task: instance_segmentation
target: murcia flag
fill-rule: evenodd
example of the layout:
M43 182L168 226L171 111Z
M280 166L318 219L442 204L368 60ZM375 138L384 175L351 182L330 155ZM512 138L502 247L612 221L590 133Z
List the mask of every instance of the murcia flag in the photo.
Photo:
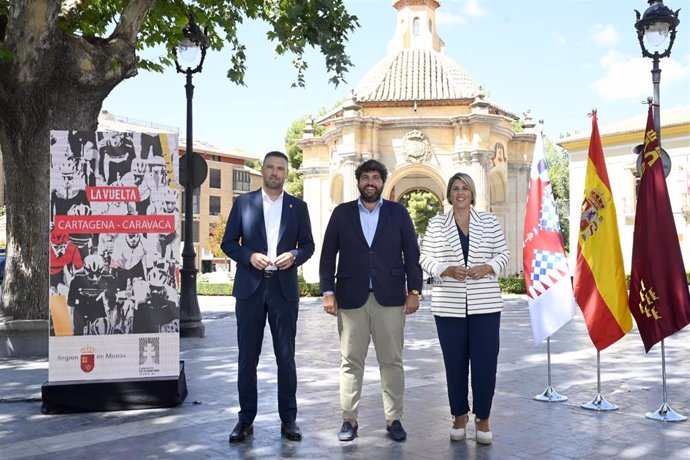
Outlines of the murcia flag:
M590 141L583 200L578 234L577 259L574 281L574 289L576 300L583 313L590 337L597 350L602 350L623 337L632 327L632 318L628 309L628 296L615 207L608 176L597 121L597 113L592 113L592 133Z
M644 143L641 178L638 192L633 245L629 306L637 324L644 345L647 352L658 342L683 328L690 323L690 297L686 276L663 169L659 143L655 131L651 105L650 104Z
M526 207L524 230L523 263L526 288L530 313L534 343L538 344L566 324L577 313L577 306L575 302L565 254L558 213L554 198L544 154L542 134L537 133L530 175L529 191Z

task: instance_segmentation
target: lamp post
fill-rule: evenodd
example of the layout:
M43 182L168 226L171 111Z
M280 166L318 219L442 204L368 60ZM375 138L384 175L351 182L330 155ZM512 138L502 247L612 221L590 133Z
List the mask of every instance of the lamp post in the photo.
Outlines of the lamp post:
M205 160L193 151L192 99L194 87L192 83L192 77L194 73L201 72L209 42L208 38L195 22L193 14L188 14L189 23L183 28L183 38L172 51L174 58L177 72L186 74L186 94L187 108L186 131L186 147L184 161L180 161L180 179L185 188L184 235L184 244L182 254L183 263L180 271L181 281L180 310L180 336L185 337L205 337L205 327L201 321L201 317L196 290L196 255L193 244L193 199L194 189L200 186L205 180L207 171ZM178 61L178 51L182 60L189 65L184 70ZM201 54L199 63L195 66L199 50Z
M673 11L663 4L663 0L648 0L649 6L642 15L635 9L636 21L635 26L643 57L647 57L653 60L652 76L653 86L653 97L652 101L655 129L663 165L666 156L661 144L660 117L660 94L659 90L660 76L659 60L669 56L676 36L676 29L679 23L678 14L680 10ZM678 414L668 405L667 398L665 352L664 340L662 338L661 343L662 369L662 385L663 401L661 406L654 412L645 413L646 418L667 422L678 422L688 420L685 416ZM639 155L643 155L643 151Z
M635 26L643 57L647 57L653 60L652 78L653 84L653 109L655 129L661 148L660 115L660 98L659 87L661 70L659 66L659 59L670 56L672 47L675 41L676 29L679 23L678 14L680 9L674 12L663 4L663 0L648 0L649 6L642 15L636 10L636 21ZM669 37L668 47L664 48Z

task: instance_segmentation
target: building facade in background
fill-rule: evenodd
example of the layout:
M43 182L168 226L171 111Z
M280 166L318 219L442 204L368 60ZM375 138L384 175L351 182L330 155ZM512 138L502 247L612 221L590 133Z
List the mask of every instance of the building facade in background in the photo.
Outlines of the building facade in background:
M635 117L610 123L601 123L600 128L601 141L616 210L625 270L628 275L631 269L633 235L637 202L636 198L639 179L637 168L638 153L643 145L647 118L647 106L640 106L640 115ZM690 269L690 107L683 107L664 110L662 106L661 119L661 146L667 153L670 160L670 171L666 178L677 233L686 270ZM588 155L589 142L591 133L581 133L557 142L570 153L570 246L571 250L569 263L571 267L575 266L576 251ZM607 115L603 110L599 114L599 121Z
M519 117L488 99L481 87L456 63L444 54L445 44L437 34L435 10L441 5L439 1L397 0L393 4L397 12L397 28L388 48L388 54L364 78L340 107L307 125L303 139L296 141L303 151L304 196L309 206L317 252L303 267L306 281L318 281L319 248L326 225L335 206L359 197L354 172L359 164L372 158L384 163L390 173L382 194L385 199L397 201L410 191L432 192L444 207L447 181L454 173L461 171L471 175L477 186L476 209L495 212L504 230L511 254L511 260L505 274L514 274L521 271L522 238L531 158L536 137L532 130L534 123L527 118L524 133L516 133L512 127ZM322 136L314 137L313 122L326 128Z

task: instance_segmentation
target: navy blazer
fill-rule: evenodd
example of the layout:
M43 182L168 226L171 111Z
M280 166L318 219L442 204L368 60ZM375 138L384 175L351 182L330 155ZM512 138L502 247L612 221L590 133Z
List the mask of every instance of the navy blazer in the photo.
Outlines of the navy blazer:
M263 201L261 189L242 195L235 199L227 223L221 249L238 264L233 285L232 295L240 299L247 299L256 291L263 277L262 271L254 268L250 262L251 255L255 252L267 254L268 250L263 211ZM290 251L295 257L295 262L288 270L279 270L277 274L283 295L287 301L299 301L299 292L296 268L311 257L315 249L308 210L305 202L284 192L280 227L278 236L277 255Z
M325 232L320 262L320 292L335 291L338 307L345 309L359 308L366 302L369 294L369 284L371 280L375 297L379 304L385 306L403 306L408 289L422 291L422 270L419 263L420 250L412 221L406 208L398 203L386 200L381 205L378 223L371 247L368 244L362 231L357 200L338 205L333 212ZM336 274L336 255L339 260Z

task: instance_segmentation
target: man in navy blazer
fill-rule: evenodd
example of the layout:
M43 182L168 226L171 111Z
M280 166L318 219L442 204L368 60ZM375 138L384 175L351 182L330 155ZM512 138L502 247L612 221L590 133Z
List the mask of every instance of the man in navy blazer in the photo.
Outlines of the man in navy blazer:
M288 159L284 153L274 151L266 154L261 171L263 179L263 188L238 197L234 202L227 223L221 248L237 265L232 295L236 297L237 336L238 342L238 390L240 406L239 421L229 436L229 443L240 442L253 432L253 422L257 412L257 367L262 346L265 323L269 321L278 371L278 402L282 436L295 441L301 440L301 432L296 422L297 409L296 398L297 379L294 355L299 299L297 268L313 255L314 246L308 209L305 202L284 192L283 187L288 170Z
M358 167L355 173L360 193L358 200L341 204L334 209L325 233L320 263L320 285L325 312L337 316L341 347L340 396L343 418L343 423L339 436L340 441L352 441L357 435L357 419L365 361L370 339L374 342L380 370L383 401L389 436L398 442L407 437L401 423L404 380L402 357L405 315L415 312L419 306L419 297L422 286L422 270L419 264L420 253L416 233L408 212L401 204L382 199L381 195L387 176L387 170L383 164L375 160L368 160Z

